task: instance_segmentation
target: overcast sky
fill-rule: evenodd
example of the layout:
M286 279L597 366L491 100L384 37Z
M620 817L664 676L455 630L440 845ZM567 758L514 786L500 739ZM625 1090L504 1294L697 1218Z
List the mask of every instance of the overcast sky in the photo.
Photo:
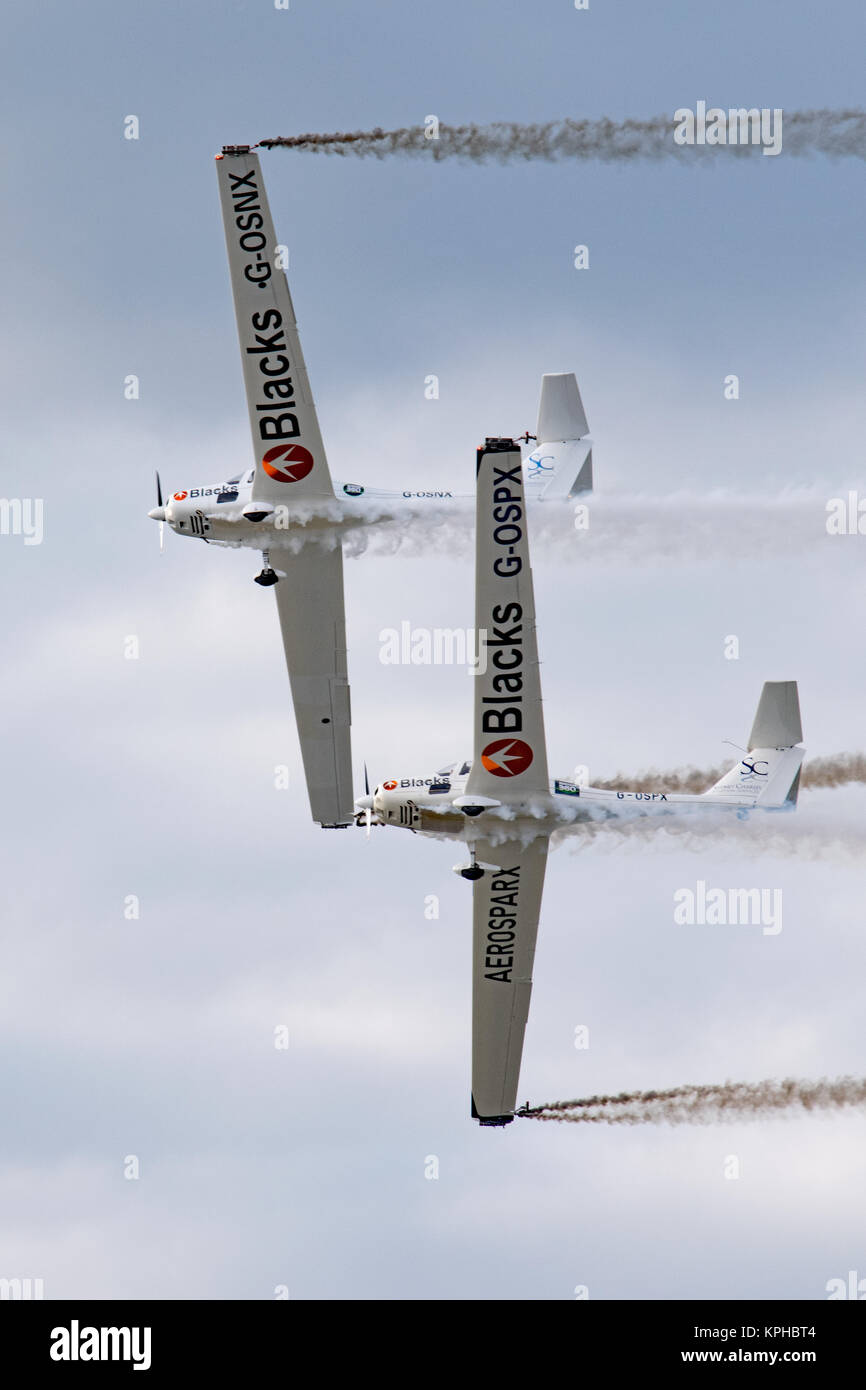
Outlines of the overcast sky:
M45 499L43 544L2 535L4 855L0 1277L42 1277L47 1297L273 1298L494 1298L662 1298L825 1297L827 1280L865 1271L862 1114L719 1127L623 1130L528 1123L481 1131L469 1118L471 893L450 870L460 848L388 830L323 834L309 819L273 597L251 583L259 557L168 538L158 556L153 469L173 488L228 477L251 459L212 156L222 144L306 131L422 123L661 115L682 106L841 107L860 101L866 16L855 2L593 3L332 3L135 4L47 2L6 12L2 105L3 496ZM533 429L541 373L576 370L593 435L599 496L589 546L562 529L534 552L551 773L561 776L721 763L746 738L763 680L798 678L809 755L864 749L864 537L827 537L825 502L865 486L863 164L780 157L681 164L480 166L347 159L272 150L261 158L334 475L391 488L445 485L469 492L480 437ZM863 788L803 793L797 815L694 840L671 834L570 840L550 857L520 1092L529 1101L691 1082L863 1073ZM356 777L419 776L470 750L471 681L462 669L383 666L378 635L388 626L469 627L474 619L469 545L431 535L345 564ZM697 883L782 890L784 928L676 926L673 893ZM574 245L589 246L590 269L574 270ZM723 399L729 373L740 376L740 400ZM140 377L140 400L123 399L128 374ZM289 790L274 789L276 764L289 765ZM126 116L139 117L140 139L123 139ZM429 373L440 377L439 401L424 398Z

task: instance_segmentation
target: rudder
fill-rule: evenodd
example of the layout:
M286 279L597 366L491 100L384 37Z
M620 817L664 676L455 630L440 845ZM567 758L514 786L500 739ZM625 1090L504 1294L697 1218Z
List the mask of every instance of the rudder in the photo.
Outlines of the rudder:
M797 681L765 682L751 731L748 745L748 749L787 748L800 743L803 738Z

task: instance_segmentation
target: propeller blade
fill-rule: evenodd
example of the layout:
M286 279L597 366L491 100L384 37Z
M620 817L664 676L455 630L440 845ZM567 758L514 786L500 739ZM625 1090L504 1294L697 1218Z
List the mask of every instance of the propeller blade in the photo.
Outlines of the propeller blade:
M160 553L164 553L165 543L165 522L159 522L159 547Z
M371 834L372 814L371 808L367 807L365 814L366 838L369 840Z
M163 501L160 476L158 471L156 471L157 501L157 505L161 508L163 505Z
M368 773L367 766L365 762L364 765L365 794L365 795L369 795L370 791Z

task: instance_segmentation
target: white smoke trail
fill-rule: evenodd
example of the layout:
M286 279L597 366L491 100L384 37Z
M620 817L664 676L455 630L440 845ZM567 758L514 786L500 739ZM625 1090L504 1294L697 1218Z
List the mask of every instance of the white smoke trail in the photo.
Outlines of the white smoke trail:
M551 849L566 849L573 854L669 854L685 851L700 855L716 849L733 853L745 860L763 857L834 863L844 867L862 864L866 858L866 809L861 792L853 790L841 809L836 798L816 792L802 794L796 812L750 810L742 820L732 808L720 806L679 807L671 811L639 811L637 802L623 807L617 816L606 819L604 810L596 806L590 814L577 800L569 806L576 819L570 824L561 824L550 836ZM515 841L527 845L540 833L550 833L539 808L537 822L526 816L516 820L514 812L504 807L484 819L483 838L493 845ZM458 815L424 813L421 836L467 841L467 825Z
M814 792L801 795L799 808L793 812L750 811L744 820L729 808L701 808L676 815L648 814L641 817L636 813L617 819L577 823L553 834L552 845L567 844L572 853L642 853L650 849L653 854L686 851L699 854L718 847L749 858L760 856L831 862L846 866L860 864L866 860L866 817L835 805L834 800Z
M555 555L604 564L690 562L698 565L792 557L800 561L811 555L836 556L842 560L866 552L866 538L827 535L827 498L811 490L784 491L774 496L720 491L699 494L678 491L667 495L595 494L568 502L530 502L528 513L531 544ZM471 556L474 546L474 500L455 499L412 509L399 516L363 523L344 532L345 555Z

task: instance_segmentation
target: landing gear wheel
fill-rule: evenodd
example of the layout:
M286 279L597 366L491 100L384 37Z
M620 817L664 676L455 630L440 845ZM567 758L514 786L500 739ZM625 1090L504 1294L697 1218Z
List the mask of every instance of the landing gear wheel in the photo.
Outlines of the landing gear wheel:
M477 881L484 877L485 869L477 864L476 859L476 852L474 848L470 848L470 864L458 865L454 866L454 871L464 878L470 881Z
M279 578L278 574L271 568L269 558L269 553L266 549L262 554L263 562L263 568L259 575L255 576L255 582L263 586L271 586L276 584Z
M476 881L484 877L485 870L473 864L472 866L463 868L459 870L461 876L470 881Z

